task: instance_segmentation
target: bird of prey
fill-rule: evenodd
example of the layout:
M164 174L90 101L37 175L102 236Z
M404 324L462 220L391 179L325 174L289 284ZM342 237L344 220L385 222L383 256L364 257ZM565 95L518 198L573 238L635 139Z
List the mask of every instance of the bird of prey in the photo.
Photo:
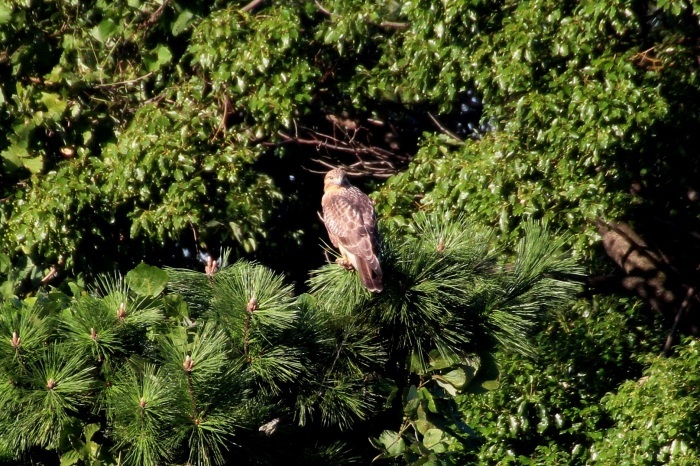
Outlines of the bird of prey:
M324 181L324 194L322 200L323 216L322 220L325 225L332 244L340 250L341 256L336 262L350 270L354 268L359 273L363 286L374 293L383 291L382 272L378 257L378 234L376 224L376 216L372 202L362 191L349 183L346 172L342 169L338 168L330 171L326 174Z

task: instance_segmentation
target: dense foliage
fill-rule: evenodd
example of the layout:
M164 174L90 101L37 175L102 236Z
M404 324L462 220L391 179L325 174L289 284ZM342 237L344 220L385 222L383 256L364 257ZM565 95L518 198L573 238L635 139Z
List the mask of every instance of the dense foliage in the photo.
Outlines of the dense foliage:
M537 337L538 357L533 360L514 354L502 353L497 356L501 369L499 389L484 393L464 394L459 400L465 419L479 434L479 446L473 458L476 464L491 464L501 461L516 464L590 464L596 457L597 444L603 437L615 441L612 416L618 416L617 408L607 410L601 400L617 390L618 385L628 380L634 383L641 375L645 362L640 354L657 354L662 340L643 330L654 324L635 305L626 310L628 303L609 299L595 299L592 309L589 302L581 301L552 320ZM657 396L652 403L665 404L663 396ZM611 458L601 464L623 463Z
M609 232L602 247L630 278L606 282L605 286L635 292L676 327L697 335L700 331L700 299L697 294L698 280L700 213L697 181L700 177L697 149L700 145L700 86L697 61L700 32L697 2L560 2L546 1L504 2L497 8L490 2L452 2L430 9L420 2L409 2L400 10L411 26L409 38L393 44L390 62L400 65L387 75L403 98L436 98L445 105L456 105L450 94L472 87L483 97L482 129L466 141L449 131L425 135L408 170L390 179L375 198L385 216L399 223L414 206L426 209L444 206L467 210L482 222L499 226L506 237L518 229L523 218L543 218L575 234L575 248L595 274L609 274L608 262L601 261L600 235ZM604 226L611 221L624 224L621 228ZM453 120L444 120L444 128L454 128ZM629 258L630 250L641 250L640 256Z
M235 238L245 249L253 250L274 203L281 197L268 176L251 169L262 151L234 141L235 135L221 133L220 96L212 93L208 74L197 76L190 64L194 56L182 57L189 47L197 57L198 40L207 41L201 33L190 39L194 15L206 12L158 2L92 3L45 2L38 8L30 2L4 5L2 41L9 49L3 64L4 129L8 146L3 147L4 222L3 251L21 252L42 266L58 264L79 271L101 270L111 263L95 264L91 259L95 253L112 260L124 259L166 241L174 241L186 230L197 240L210 229L227 231L223 236ZM27 44L27 37L39 37ZM12 181L21 183L12 190Z
M454 448L454 456L463 449L458 439L468 439L472 431L457 417L453 396L462 391L480 371L481 361L495 346L525 354L532 351L529 338L541 320L570 300L578 286L550 276L582 272L543 228L531 224L519 245L517 261L508 267L498 263L487 234L468 227L463 220L418 216L414 226L419 236L384 236L385 291L378 295L367 292L356 275L333 263L314 272L310 292L295 299L283 277L260 265L241 261L206 273L180 269L163 270L142 264L122 277L103 278L90 293L73 284L70 296L57 291L30 300L5 302L0 313L0 409L5 414L0 422L0 452L10 460L60 458L61 464L85 463L153 465L168 461L195 464L277 464L276 450L296 442L296 464L327 463L344 450L337 446L343 432L365 421L381 456L417 461ZM381 431L383 423L398 423L405 422L398 430ZM403 411L385 414L395 397ZM319 439L312 434L320 428L327 429ZM417 429L414 436L404 432L410 425ZM160 295L166 286L176 294Z
M568 229L593 234L592 221L599 217L612 219L631 214L640 207L682 225L697 212L695 191L699 168L695 154L700 106L697 61L698 18L692 6L675 2L644 2L634 6L627 2L555 2L545 1L505 2L496 9L488 2L450 2L443 8L423 8L419 1L401 9L412 25L425 25L393 48L392 61L403 66L390 76L403 99L437 97L448 106L455 101L444 97L473 85L484 98L484 118L495 130L463 142L444 134L427 136L409 170L386 185L381 198L389 198L385 208L405 206L416 199L426 207L437 204L466 209L490 223L497 219L505 232L510 231L525 216L547 217ZM429 73L424 61L405 58L423 56L441 74Z
M698 373L696 369L700 363L700 354L697 341L689 341L686 347L681 348L677 359L649 358L649 367L638 381L626 381L616 392L603 398L604 408L614 421L613 427L594 446L591 458L601 463L611 463L689 465L695 463L700 456L700 447L696 433L698 422L698 409L700 401L696 388L698 381Z

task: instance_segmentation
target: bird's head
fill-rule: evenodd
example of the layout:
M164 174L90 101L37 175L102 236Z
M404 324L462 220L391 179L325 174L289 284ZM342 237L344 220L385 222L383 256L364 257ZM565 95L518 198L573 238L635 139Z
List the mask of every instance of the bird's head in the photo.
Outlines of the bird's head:
M349 186L349 182L347 178L347 173L341 168L338 168L331 170L325 175L324 182L324 186L328 187L331 186Z

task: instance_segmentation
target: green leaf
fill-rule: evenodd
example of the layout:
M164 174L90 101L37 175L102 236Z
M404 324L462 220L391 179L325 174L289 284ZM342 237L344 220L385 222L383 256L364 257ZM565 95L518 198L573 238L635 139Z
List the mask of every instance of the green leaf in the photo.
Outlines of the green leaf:
M5 274L9 272L12 266L12 263L10 257L5 254L0 253L0 273Z
M117 24L113 20L109 19L104 19L100 24L96 26L91 30L91 34L94 38L100 42L104 43L108 38L114 34L117 29Z
M453 362L443 357L438 350L432 350L429 354L429 362L431 370L439 370L447 368L453 365Z
M437 374L433 376L438 382L442 382L447 383L453 386L458 389L462 388L466 385L467 381L467 376L463 368L457 368L445 374Z
M485 389L490 391L495 390L499 387L499 383L498 380L488 380L481 383L481 387Z
M4 2L0 2L0 25L5 24L11 20L12 14L13 9L12 8L8 3Z
M60 466L71 466L78 463L81 459L80 454L77 450L70 450L60 456Z
M433 428L427 431L424 436L423 441L424 446L436 452L445 451L445 445L441 443L444 437L444 433L441 429Z
M168 281L168 273L156 267L141 262L137 267L127 273L126 280L129 287L138 294L144 296L157 296L163 291Z
M10 172L15 169L19 168L23 166L23 159L31 157L30 156L27 149L17 144L13 144L4 151L0 152L0 156L5 160L5 166L7 171Z
M176 20L173 24L171 30L172 34L176 36L180 34L189 27L192 22L194 16L192 12L188 10L184 10L180 14Z
M41 102L46 106L48 112L47 115L50 118L56 121L60 119L67 106L67 102L61 99L58 94L42 92Z
M44 165L43 158L39 156L36 157L28 158L22 160L22 165L30 171L35 174L40 173L42 170Z
M144 61L149 71L153 72L158 70L164 65L168 63L172 60L172 54L167 46L163 45L160 45L151 53L144 57Z
M446 391L452 396L454 397L455 396L459 393L457 389L451 384L440 380L436 378L436 381L440 387L441 387Z
M167 46L163 45L162 45L158 47L157 51L158 63L161 65L165 64L170 62L172 58L172 54Z
M89 424L84 427L83 432L87 441L90 441L96 432L97 433L100 429L100 425L96 423L92 423L94 424Z
M427 401L427 410L433 413L438 413L438 408L433 395L426 387L421 387L420 394L421 398Z
M436 426L431 422L426 419L425 412L421 409L418 414L419 419L413 421L413 424L420 434L424 434L430 429L434 428Z
M405 442L402 436L396 431L384 430L377 440L378 442L376 445L383 449L391 457L397 457L403 454L406 448Z

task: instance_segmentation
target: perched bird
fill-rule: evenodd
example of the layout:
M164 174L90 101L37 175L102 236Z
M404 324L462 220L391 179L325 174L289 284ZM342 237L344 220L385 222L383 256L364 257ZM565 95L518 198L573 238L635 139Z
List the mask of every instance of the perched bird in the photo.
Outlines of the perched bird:
M341 168L330 170L326 175L324 181L324 194L322 200L323 216L322 220L325 225L332 244L340 250L341 256L336 262L348 269L355 269L359 273L363 286L373 292L379 292L383 290L381 269L378 256L378 234L376 226L376 216L372 202L366 194L349 183L346 172Z

